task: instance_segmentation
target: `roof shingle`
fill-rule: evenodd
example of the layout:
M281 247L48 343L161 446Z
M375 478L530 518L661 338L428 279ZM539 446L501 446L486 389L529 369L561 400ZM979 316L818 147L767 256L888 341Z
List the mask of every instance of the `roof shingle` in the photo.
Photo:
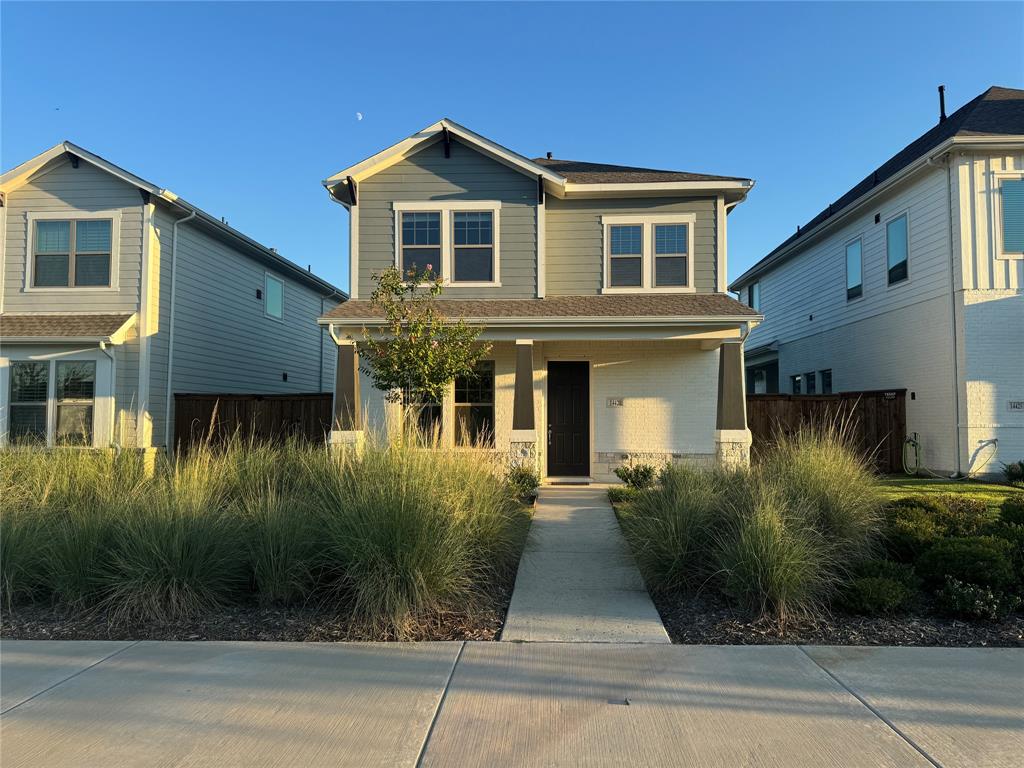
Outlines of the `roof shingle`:
M534 158L533 162L548 168L565 177L568 182L586 184L641 183L703 181L750 181L745 178L634 167L551 158Z
M106 339L113 335L131 318L133 314L93 314L37 315L0 314L0 340L19 338L55 338Z

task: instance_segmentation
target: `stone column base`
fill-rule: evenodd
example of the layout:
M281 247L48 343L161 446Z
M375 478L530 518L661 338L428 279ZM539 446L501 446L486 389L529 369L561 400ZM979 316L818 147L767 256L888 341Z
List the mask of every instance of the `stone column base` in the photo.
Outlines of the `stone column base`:
M509 451L509 464L515 466L527 467L538 472L538 455L536 430L512 430Z
M353 450L361 454L365 444L365 431L361 430L331 430L329 442L332 451L338 451Z
M753 437L748 429L742 430L716 430L716 459L719 466L726 469L736 469L749 467L750 461L750 449Z

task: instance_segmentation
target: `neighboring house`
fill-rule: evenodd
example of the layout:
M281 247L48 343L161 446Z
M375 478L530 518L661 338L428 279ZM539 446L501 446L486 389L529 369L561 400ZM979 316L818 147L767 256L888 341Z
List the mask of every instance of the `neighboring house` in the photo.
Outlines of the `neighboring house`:
M350 212L351 298L321 318L339 344L336 395L337 441L358 440L365 427L380 428L398 413L360 372L355 343L382 318L369 301L375 274L395 264L405 270L430 264L447 282L441 299L447 315L484 327L482 338L493 343L493 352L473 379L457 379L444 400L433 409L445 443L455 445L482 438L516 457L538 460L543 476L613 479L612 470L625 462L746 461L749 447L742 382L742 339L761 316L726 294L726 213L746 197L754 182L745 179L544 158L530 160L446 119L324 181L330 195Z
M746 341L747 387L750 392L812 393L907 388L907 432L919 434L925 466L937 472L996 474L1004 463L1024 457L1024 91L994 86L946 118L942 109L939 123L892 157L732 283L731 288L767 318Z
M345 297L338 289L174 195L67 141L0 176L0 443L32 441L50 446L62 444L148 448L173 444L173 393L274 393L322 391L330 386L334 368L334 346L315 320Z

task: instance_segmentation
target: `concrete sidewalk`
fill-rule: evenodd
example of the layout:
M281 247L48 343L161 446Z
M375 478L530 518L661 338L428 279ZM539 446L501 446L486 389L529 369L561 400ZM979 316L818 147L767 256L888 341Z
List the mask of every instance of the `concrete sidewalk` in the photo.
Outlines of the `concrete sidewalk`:
M645 588L639 571L619 526L604 489L584 487L542 487L520 565L501 640L521 641L670 643L669 637Z
M540 643L338 644L6 641L0 644L0 760L5 768L25 766L488 766L811 766L1017 766L1024 750L1024 651L1017 649L948 649L749 647Z

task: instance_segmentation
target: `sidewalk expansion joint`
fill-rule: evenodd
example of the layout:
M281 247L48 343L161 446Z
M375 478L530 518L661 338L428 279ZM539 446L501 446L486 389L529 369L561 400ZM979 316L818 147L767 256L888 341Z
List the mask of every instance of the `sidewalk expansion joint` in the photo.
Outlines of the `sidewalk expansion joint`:
M461 641L460 647L449 672L429 726L418 754L415 766L418 768L422 765L429 743L446 698L456 669L468 641Z
M798 647L812 662L835 682L861 703L867 709L917 752L935 768L944 768L944 766L935 759L875 707L868 702L859 692L845 682L806 651L805 646L799 645Z

